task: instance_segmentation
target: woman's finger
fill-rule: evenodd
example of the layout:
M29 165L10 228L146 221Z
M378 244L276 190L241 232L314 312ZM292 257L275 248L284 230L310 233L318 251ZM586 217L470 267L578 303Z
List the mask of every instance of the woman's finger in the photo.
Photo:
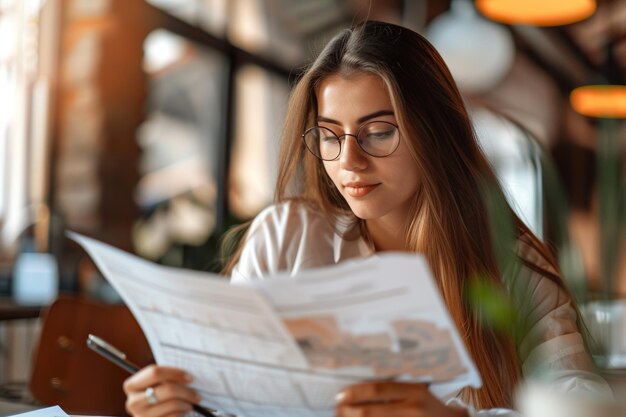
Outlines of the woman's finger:
M193 404L199 403L201 399L200 395L193 389L183 385L171 383L166 383L154 387L154 396L157 400L157 402L166 401L173 399L178 399ZM145 401L148 402L147 396Z
M395 400L364 402L349 404L341 404L336 407L336 415L339 417L355 417L359 416L376 417L385 417L389 416L398 417L469 417L467 409L459 407L447 406L426 390L424 394L420 394L400 400Z
M142 410L146 408L145 403L146 403L145 394L142 392L133 392L127 394L127 400L126 398L125 408L128 414L133 416L137 416Z
M183 415L187 413L192 410L192 405L188 402L175 399L166 401L160 402L141 411L136 417L157 417L174 416Z
M428 384L407 383L391 381L379 381L375 382L369 382L357 384L348 387L341 391L337 396L337 405L352 405L362 403L392 401L398 401L410 399L415 402L424 395L428 393Z
M173 382L183 384L187 384L192 382L192 378L188 373L183 370L176 368L154 365L149 365L125 380L124 385L124 391L128 394L135 391L142 391L149 387L157 385L166 382Z
M397 402L393 403L374 403L358 405L342 405L337 407L335 411L337 417L360 417L364 416L371 417L387 417L391 416L396 417L418 417L425 416L422 409L411 403L401 402Z
M167 414L178 413L184 414L192 409L192 404L200 402L200 396L194 391L183 386L171 384L158 386L154 390L154 397L157 403L150 403L145 392L135 392L129 395L127 399L126 406L127 411L132 415L136 417L156 416L163 416Z
M145 409L156 405L160 403L176 400L183 401L192 404L196 404L201 401L201 397L197 392L190 388L179 384L169 383L154 386L152 394L153 400L150 399L147 390L141 391L136 391L128 394L127 401L127 410L132 411L134 414ZM150 401L156 401L153 403Z

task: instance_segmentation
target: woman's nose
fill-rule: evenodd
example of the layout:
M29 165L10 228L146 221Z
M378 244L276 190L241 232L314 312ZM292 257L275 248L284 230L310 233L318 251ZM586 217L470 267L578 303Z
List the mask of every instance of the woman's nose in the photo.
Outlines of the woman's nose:
M340 161L340 168L351 171L366 169L368 162L367 156L365 153L359 146L356 138L351 135L345 135L341 150Z

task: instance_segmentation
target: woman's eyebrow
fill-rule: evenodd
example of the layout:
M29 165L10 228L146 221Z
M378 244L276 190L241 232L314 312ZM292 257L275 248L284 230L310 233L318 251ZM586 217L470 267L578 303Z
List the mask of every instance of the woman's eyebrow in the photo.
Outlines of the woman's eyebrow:
M390 110L382 110L363 116L357 119L357 123L361 124L370 119L381 116L394 115L394 112ZM318 116L317 119L318 122L324 122L333 124L341 126L340 122L336 120L322 116Z
M362 117L356 120L359 124L363 123L368 120L381 116L394 115L394 112L390 110L381 110Z

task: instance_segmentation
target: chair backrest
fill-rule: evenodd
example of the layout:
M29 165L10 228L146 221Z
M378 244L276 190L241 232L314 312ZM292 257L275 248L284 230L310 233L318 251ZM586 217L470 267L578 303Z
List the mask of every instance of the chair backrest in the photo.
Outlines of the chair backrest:
M126 415L124 407L125 397L122 388L122 383L129 375L124 371L91 350L86 345L86 338L91 333L102 338L126 353L129 359L142 366L153 362L151 351L142 331L128 308L123 305L105 304L82 298L60 297L50 307L44 316L39 344L35 354L30 389L35 399L44 404L61 406L67 413L75 414Z

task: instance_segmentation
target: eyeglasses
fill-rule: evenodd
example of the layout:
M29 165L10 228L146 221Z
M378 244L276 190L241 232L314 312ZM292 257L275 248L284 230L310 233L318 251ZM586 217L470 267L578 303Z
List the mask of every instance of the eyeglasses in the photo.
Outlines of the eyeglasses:
M332 161L338 159L341 153L342 138L349 136L354 137L359 147L367 154L376 157L385 157L391 155L398 147L400 140L399 130L397 126L390 122L378 121L372 121L361 126L355 135L351 134L346 134L338 136L330 129L320 126L315 126L306 130L302 136L305 145L310 152L318 158L325 161Z

